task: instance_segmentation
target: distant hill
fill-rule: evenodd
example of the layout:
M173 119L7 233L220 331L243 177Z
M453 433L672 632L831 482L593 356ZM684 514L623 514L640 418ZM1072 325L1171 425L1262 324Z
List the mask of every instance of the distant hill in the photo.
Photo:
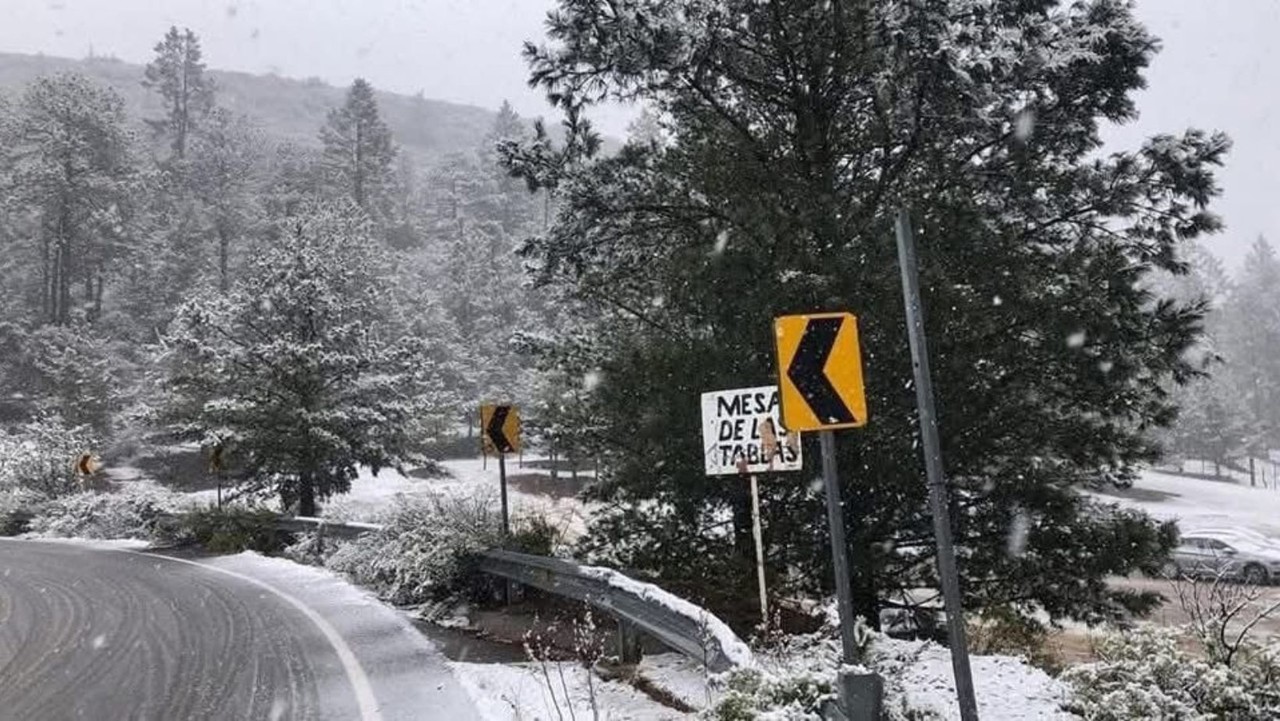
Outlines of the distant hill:
M225 107L254 118L268 135L310 145L318 144L317 133L330 109L341 103L346 90L316 79L298 80L276 76L209 70L218 87L218 102ZM377 93L382 114L400 146L417 160L427 160L455 150L470 148L481 142L497 114L494 110L384 92ZM113 87L124 97L131 117L159 117L162 112L158 96L142 87L143 66L108 58L71 59L36 55L0 53L0 93L16 96L25 85L39 76L69 71L76 72Z

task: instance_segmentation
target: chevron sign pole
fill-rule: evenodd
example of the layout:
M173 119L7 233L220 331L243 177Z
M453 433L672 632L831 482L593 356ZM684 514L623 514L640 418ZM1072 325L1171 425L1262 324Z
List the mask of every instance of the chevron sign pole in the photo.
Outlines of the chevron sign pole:
M521 446L521 427L519 409L513 405L486 404L481 406L481 424L482 449L485 453L492 451L498 456L499 466L501 508L504 537L510 533L505 457L509 453L519 453Z
M863 383L857 321L850 313L820 313L780 317L775 320L775 334L778 376L782 410L782 424L787 432L819 431L822 465L844 658L845 663L854 663L857 653L850 573L844 524L843 502L836 463L834 430L861 427L868 421Z

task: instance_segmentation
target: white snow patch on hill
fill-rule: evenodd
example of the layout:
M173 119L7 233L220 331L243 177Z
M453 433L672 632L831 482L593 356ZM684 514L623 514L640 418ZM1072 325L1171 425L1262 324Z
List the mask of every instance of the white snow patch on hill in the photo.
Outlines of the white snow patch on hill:
M497 460L466 459L442 462L449 476L440 478L422 479L406 476L391 469L383 469L376 476L368 468L362 468L349 493L334 496L321 507L325 517L343 520L376 521L381 513L395 507L399 502L396 498L434 495L491 496L496 505L500 486ZM576 498L555 498L525 493L509 485L508 494L512 515L528 514L544 516L571 541L584 533L591 508ZM508 463L508 476L528 472L514 463Z

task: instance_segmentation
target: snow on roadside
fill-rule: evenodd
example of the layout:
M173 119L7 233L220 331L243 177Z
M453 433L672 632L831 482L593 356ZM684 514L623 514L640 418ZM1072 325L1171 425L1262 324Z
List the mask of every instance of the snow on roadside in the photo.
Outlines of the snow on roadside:
M971 656L971 665L980 718L984 721L1063 721L1078 718L1061 709L1071 693L1068 686L1018 658L1006 656ZM912 710L932 713L949 721L960 717L949 650L934 643L910 642L881 638L874 643L872 664L885 679L888 695L903 698Z
M1280 491L1222 481L1214 481L1178 476L1147 469L1135 483L1133 488L1139 495L1134 497L1094 494L1101 500L1145 511L1158 519L1177 520L1184 530L1209 527L1242 527L1269 535L1280 536ZM1160 498L1149 497L1143 491L1161 494Z
M150 542L142 539L99 539L72 537L39 536L32 534L23 534L22 539L53 543L62 543L102 549L121 550L144 550L150 548Z
M701 665L679 653L669 652L643 656L637 668L637 674L643 677L689 706L695 708L705 708L716 700L718 692L712 688L709 678Z
M486 721L551 721L562 718L593 718L587 672L575 664L548 663L546 669L549 679L538 664L489 664L448 662ZM621 721L662 721L686 719L690 716L660 704L629 685L593 678L599 718ZM571 705L566 702L566 688Z

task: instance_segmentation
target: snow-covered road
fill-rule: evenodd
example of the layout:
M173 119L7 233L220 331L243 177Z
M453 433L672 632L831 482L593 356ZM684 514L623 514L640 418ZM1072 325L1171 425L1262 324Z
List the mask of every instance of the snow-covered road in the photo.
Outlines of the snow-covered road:
M63 543L0 539L0 717L19 719L87 718L174 719L358 719L365 721L480 718L466 692L433 645L396 612L326 572L252 554L204 559L187 559Z

